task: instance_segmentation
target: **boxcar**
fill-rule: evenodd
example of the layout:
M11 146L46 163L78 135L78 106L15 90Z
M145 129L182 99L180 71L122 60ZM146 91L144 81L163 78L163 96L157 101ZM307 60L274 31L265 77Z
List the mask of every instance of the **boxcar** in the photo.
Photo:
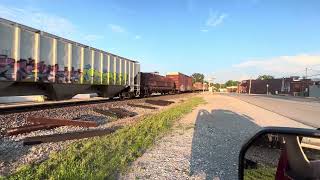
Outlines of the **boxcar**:
M60 37L29 27L7 20L0 18L0 96L39 95L45 95L50 99L58 100L63 99L68 99L77 94L84 93L97 93L101 96L106 97L112 97L122 93L133 95L138 95L140 91L140 64L136 61L131 60L97 49Z
M175 90L174 82L170 79L160 75L157 73L142 73L141 71L141 80L140 84L141 90L140 89L141 96L149 96L153 93L159 93L164 94L173 93Z
M174 73L169 73L165 76L168 78L174 81L175 85L175 90L178 92L187 92L192 91L192 79L191 77L178 72L172 72Z
M202 82L196 82L194 83L193 84L193 91L204 91L202 90L207 91L208 91L208 84L206 83L203 84Z

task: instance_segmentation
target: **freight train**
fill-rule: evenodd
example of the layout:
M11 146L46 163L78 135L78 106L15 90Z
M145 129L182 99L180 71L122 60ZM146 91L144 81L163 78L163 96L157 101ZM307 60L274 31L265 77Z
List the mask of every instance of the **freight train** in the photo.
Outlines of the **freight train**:
M125 97L149 96L153 93L160 93L164 94L191 91L192 87L192 78L180 73L170 74L166 77L151 73L141 73L139 62L79 43L36 29L14 22L0 18L0 96L15 96L38 95L44 95L52 100L58 100L69 99L78 94L91 93L96 93L102 97L107 97L111 98L116 96Z

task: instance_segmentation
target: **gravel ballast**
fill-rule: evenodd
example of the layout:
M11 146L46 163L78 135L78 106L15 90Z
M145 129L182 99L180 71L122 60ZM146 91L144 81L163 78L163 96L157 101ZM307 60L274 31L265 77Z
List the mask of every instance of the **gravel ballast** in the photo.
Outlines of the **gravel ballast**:
M135 122L137 120L142 116L147 114L152 113L164 108L168 108L170 106L160 106L152 105L158 109L150 109L128 106L127 103L134 104L146 105L150 106L150 104L144 103L145 99L133 99L131 100L117 101L88 105L65 107L62 108L46 109L38 111L34 111L0 115L1 134L0 135L0 175L8 175L21 165L37 162L40 162L48 158L51 153L63 150L69 144L75 141L82 141L80 140L70 140L61 142L47 143L31 146L23 146L22 141L24 138L29 137L56 134L60 134L70 132L74 132L85 131L91 129L104 129L116 126L125 126ZM49 130L41 130L13 136L6 136L4 135L7 128L22 126L27 124L25 119L28 117L45 117L67 119L78 119L97 122L100 126L92 128L93 127L88 128L71 126L64 126ZM93 110L98 108L103 110L107 110L110 108L123 108L128 111L136 113L137 115L133 117L129 117L121 119L115 119L112 117L101 114ZM187 95L173 95L149 98L154 99L168 100L178 102L193 95L191 94Z

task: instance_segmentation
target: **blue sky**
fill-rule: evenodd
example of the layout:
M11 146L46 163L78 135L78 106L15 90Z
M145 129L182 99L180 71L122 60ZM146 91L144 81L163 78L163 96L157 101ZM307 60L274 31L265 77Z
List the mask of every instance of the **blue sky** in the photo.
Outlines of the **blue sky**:
M56 34L98 48L137 60L141 62L142 71L158 71L163 74L167 72L178 71L188 74L199 72L203 73L219 82L231 79L239 80L254 77L260 74L271 74L277 77L293 75L302 75L306 67L310 75L320 73L320 1L270 0L228 0L224 1L204 0L138 0L134 1L126 0L98 0L94 1L66 0L0 0L0 17L12 20Z

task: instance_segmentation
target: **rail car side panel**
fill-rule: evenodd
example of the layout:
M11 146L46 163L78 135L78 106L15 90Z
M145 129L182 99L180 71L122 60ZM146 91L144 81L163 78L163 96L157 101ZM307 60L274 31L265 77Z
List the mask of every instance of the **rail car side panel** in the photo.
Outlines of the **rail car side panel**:
M140 75L141 79L140 83L141 93L144 96L148 96L152 94L153 93L169 93L174 91L175 89L174 82L170 79L165 77L158 74L152 73L142 73L141 71Z
M76 84L80 84L82 83L83 65L83 57L84 59L83 55L84 51L83 47L76 46L72 46L72 51L71 66L71 80L70 78L71 83Z
M173 73L169 74L165 77L169 78L175 82L176 91L181 92L185 92L192 91L192 78L188 76L181 73Z
M40 82L54 82L55 78L55 74L56 56L56 40L52 38L41 36L40 37L40 59L38 67L38 77Z
M101 69L101 56L100 52L93 50L94 55L93 58L93 65L94 63L92 75L93 80L93 84L101 84L101 72L102 74Z
M35 43L39 44L39 35L32 32L21 29L20 42L20 60L18 60L17 77L17 81L23 81L32 82L37 80L37 72L36 74L37 68L37 61L39 58L38 45Z
M108 85L108 71L109 73L108 66L109 65L108 62L109 62L108 59L108 54L104 53L106 54L103 54L102 69L102 84L107 85Z
M91 53L90 49L88 48L84 48L84 56L83 73L83 84L91 84L91 73L90 73L92 68Z
M68 44L62 41L58 41L57 44L57 62L55 78L55 82L60 83L69 83L69 73L68 68L69 70L68 63Z
M0 23L0 38L1 36L0 45L0 80L3 81L10 81L15 80L15 73L16 73L14 68L16 61L13 56L13 48L14 44L13 43L14 31L13 27Z

